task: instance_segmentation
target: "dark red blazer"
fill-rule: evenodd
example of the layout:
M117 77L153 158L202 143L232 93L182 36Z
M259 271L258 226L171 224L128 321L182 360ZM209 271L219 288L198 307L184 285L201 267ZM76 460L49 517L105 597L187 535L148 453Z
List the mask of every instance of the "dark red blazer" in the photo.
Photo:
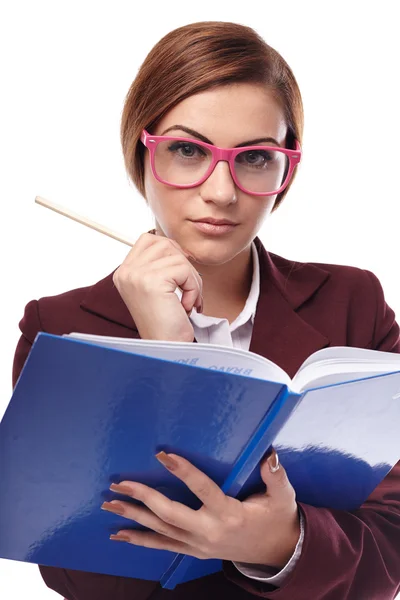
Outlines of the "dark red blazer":
M241 575L230 562L224 560L224 571L176 587L173 591L163 589L155 582L40 566L41 573L47 585L70 600L243 600L258 597L281 600L388 600L395 597L400 584L400 465L399 463L376 489L365 504L353 513L301 505L305 518L305 539L300 560L284 585L279 589ZM256 244L260 259L260 292L250 350L272 360L293 376L301 364L310 354L324 347L343 345L400 353L399 329L392 310L386 305L380 283L370 271L343 266L293 262L266 252L258 238ZM72 331L120 337L139 337L136 327L112 280L112 274L92 286L73 290L57 296L32 301L27 305L20 326L22 333L16 351L13 372L14 386L38 330L60 335Z

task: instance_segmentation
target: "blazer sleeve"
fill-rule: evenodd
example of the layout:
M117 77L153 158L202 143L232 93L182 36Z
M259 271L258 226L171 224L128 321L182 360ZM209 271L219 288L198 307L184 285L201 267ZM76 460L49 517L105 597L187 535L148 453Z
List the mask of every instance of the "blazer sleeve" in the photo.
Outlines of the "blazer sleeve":
M300 503L305 523L305 537L301 555L292 573L279 589L245 577L228 561L223 562L224 571L227 578L255 596L277 600L339 600L384 600L395 597L400 588L400 461L391 471L360 508L352 512L315 507ZM376 317L371 348L383 351L400 353L399 327L395 320L394 313L386 303L380 283L374 274L367 271L376 303Z
M69 600L143 600L149 597L159 584L151 581L70 570L39 565L40 572L47 586ZM14 357L12 379L14 388L37 333L42 330L38 300L33 300L27 304L24 315L19 325L22 334L18 342Z

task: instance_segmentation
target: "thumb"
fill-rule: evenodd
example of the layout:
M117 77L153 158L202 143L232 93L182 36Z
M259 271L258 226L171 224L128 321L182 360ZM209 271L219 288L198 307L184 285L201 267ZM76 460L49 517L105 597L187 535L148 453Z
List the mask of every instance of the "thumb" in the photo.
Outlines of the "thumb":
M280 464L278 455L275 449L272 449L271 453L261 462L260 469L261 477L267 488L266 493L267 496L273 496L276 500L279 496L283 500L293 495L293 488L290 483L285 470L281 464Z

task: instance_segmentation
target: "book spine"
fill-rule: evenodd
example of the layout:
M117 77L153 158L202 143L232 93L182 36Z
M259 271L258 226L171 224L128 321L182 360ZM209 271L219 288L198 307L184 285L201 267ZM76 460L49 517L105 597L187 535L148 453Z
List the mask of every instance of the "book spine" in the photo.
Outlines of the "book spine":
M236 461L230 473L221 487L224 493L232 497L236 497L251 474L260 462L275 438L299 402L301 395L291 393L286 385L283 385L275 400L255 431L244 449ZM177 554L169 567L160 580L161 586L167 589L173 589L179 584L192 563L197 558L183 554ZM292 401L288 403L289 397Z

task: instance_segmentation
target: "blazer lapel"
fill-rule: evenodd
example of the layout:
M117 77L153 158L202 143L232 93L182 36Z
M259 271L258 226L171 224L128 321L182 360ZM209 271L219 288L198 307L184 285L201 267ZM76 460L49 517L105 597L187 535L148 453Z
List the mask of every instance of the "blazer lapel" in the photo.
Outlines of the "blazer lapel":
M305 263L295 263L267 252L257 237L255 241L260 260L260 293L256 311L250 350L271 360L285 370L292 378L307 357L318 350L328 346L330 342L326 337L301 318L296 312L325 282L330 276L329 272L317 266Z

